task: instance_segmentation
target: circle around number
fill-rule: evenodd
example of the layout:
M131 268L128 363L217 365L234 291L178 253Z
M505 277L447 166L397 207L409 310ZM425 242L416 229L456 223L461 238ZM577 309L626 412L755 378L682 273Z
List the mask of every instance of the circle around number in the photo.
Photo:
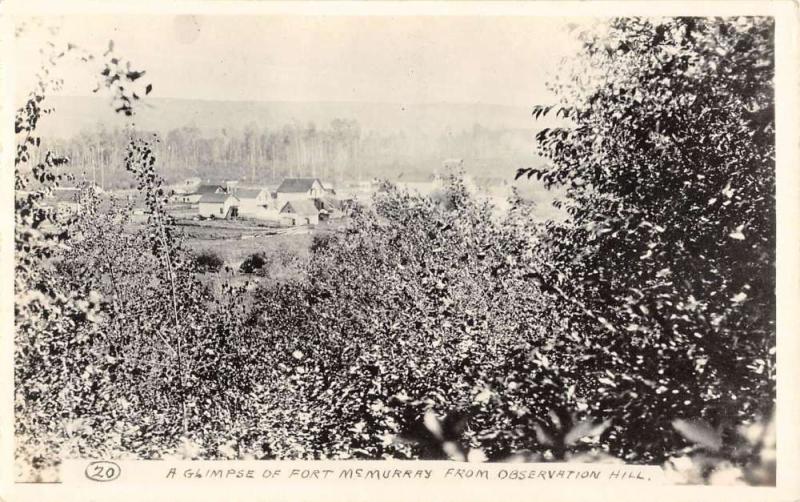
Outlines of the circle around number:
M85 470L85 474L88 479L99 482L107 482L115 480L120 476L121 472L120 466L114 462L110 461L95 461L88 464Z

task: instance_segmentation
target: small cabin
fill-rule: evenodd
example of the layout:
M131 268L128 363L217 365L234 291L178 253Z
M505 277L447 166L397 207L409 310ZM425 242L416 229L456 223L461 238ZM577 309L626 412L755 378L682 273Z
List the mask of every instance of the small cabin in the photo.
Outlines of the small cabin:
M238 216L239 199L235 196L227 193L211 193L202 195L198 202L198 211L200 216L206 218L211 218L226 219Z

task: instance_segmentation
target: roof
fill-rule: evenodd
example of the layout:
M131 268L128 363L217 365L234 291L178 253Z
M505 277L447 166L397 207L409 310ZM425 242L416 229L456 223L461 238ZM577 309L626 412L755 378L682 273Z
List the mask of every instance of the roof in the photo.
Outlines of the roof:
M292 213L304 215L317 215L319 212L313 200L294 200L286 203L280 210L281 213Z
M309 191L315 182L319 183L322 187L322 185L318 178L285 178L277 190L277 192L286 193L300 193Z
M239 188L234 191L234 194L240 199L254 199L258 197L261 193L265 191L264 189L256 188Z
M238 200L238 198L230 194L226 193L208 193L203 195L199 200L200 203L217 203L221 204L225 202L229 198L233 198Z
M194 194L211 194L215 193L219 190L225 191L225 188L219 185L213 184L214 185L200 184L194 192Z

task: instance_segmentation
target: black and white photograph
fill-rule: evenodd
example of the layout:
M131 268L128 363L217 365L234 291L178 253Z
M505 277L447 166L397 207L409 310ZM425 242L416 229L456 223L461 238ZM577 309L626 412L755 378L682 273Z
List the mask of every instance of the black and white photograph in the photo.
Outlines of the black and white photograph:
M493 465L523 473L528 465L552 465L549 477L565 477L565 467L588 464L655 467L669 485L776 487L778 298L776 191L776 17L772 15L581 15L367 15L228 11L218 2L219 11L55 13L26 14L17 4L7 37L14 122L13 161L6 169L13 209L13 288L13 483L62 484L65 462L185 461L379 461L397 477L415 477L418 462L439 460L468 470Z

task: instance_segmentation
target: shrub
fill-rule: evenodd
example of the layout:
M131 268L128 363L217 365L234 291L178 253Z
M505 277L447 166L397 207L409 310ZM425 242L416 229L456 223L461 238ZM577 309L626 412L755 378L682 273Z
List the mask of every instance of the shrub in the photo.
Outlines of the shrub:
M240 272L248 274L256 273L260 271L266 266L268 262L266 254L262 252L257 252L252 254L245 259L240 266Z
M221 257L217 254L211 251L204 251L194 257L194 267L197 272L217 272L220 270L224 263Z

